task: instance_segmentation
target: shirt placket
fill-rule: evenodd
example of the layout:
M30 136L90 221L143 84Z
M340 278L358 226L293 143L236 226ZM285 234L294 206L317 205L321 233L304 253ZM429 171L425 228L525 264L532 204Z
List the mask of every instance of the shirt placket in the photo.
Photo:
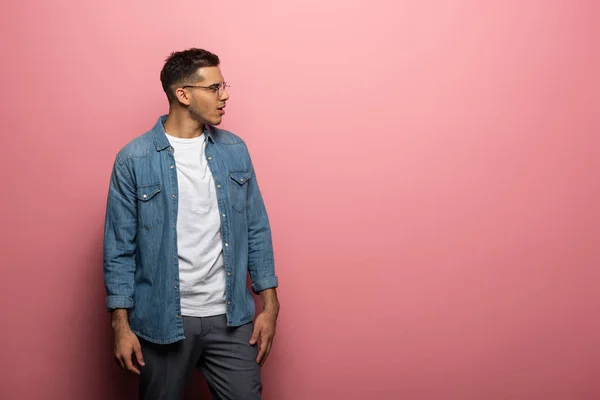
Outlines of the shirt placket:
M207 139L207 144L205 150L205 155L215 184L217 195L217 201L219 210L224 262L226 277L226 293L225 291L227 315L230 315L232 306L231 297L232 288L231 251L231 245L229 240L230 234L228 220L228 215L226 211L226 184L222 178L221 170L224 166L216 158L215 144L210 142L212 141Z
M179 328L183 328L181 313L180 284L179 286L179 262L178 257L177 234L178 201L178 187L177 170L174 155L174 148L169 145L168 152L168 172L170 176L172 192L169 197L171 198L172 202L173 217L172 219L173 223L171 228L174 232L173 237L173 278L173 289L175 293L175 316L177 320L177 324Z

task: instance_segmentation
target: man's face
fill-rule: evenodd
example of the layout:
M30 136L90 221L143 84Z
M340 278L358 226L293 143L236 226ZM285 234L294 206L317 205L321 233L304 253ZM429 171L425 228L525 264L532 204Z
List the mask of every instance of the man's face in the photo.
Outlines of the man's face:
M204 79L200 81L186 83L182 88L185 92L177 94L181 101L188 105L188 109L192 118L201 124L206 123L213 125L219 125L225 112L224 109L226 102L229 98L225 85L224 80L219 67L205 67L198 70L197 74Z

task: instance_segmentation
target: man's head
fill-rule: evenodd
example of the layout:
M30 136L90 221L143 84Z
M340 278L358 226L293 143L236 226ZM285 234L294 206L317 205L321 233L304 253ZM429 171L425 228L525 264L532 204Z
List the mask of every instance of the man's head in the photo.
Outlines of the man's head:
M202 124L206 123L217 126L221 122L225 104L229 96L226 90L226 84L219 68L220 61L217 55L202 49L193 48L186 50L172 53L166 61L160 75L163 89L167 96L171 108L181 107L187 110L191 118Z

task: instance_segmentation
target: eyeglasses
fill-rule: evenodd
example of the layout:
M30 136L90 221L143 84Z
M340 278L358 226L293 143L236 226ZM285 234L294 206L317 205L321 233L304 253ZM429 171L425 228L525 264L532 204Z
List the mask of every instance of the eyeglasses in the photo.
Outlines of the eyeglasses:
M183 89L188 88L196 88L207 89L213 92L214 93L218 93L218 98L222 97L224 92L230 85L224 82L220 83L217 83L209 86L187 85L182 87Z

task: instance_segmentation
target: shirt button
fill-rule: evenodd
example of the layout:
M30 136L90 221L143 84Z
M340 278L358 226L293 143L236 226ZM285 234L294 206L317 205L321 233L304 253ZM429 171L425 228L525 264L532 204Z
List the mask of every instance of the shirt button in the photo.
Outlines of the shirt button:
M231 276L231 273L229 272L226 274L229 276Z
M177 316L175 317L180 318L180 315L178 314L175 315Z
M231 301L226 302L229 304L231 304Z
M225 246L228 247L229 245L228 241L227 243L226 241Z
M226 214L224 213L223 212L222 217L226 217Z
M178 286L176 285L173 287L176 289L178 289Z
M212 160L212 157L209 156L208 159L209 161Z
M221 185L219 184L216 186L219 188L221 188Z
M174 167L174 165L170 165L170 168L173 169Z
M175 198L176 198L176 194L173 194L172 197Z
M142 197L145 199L146 197L147 199L147 195L145 193Z

